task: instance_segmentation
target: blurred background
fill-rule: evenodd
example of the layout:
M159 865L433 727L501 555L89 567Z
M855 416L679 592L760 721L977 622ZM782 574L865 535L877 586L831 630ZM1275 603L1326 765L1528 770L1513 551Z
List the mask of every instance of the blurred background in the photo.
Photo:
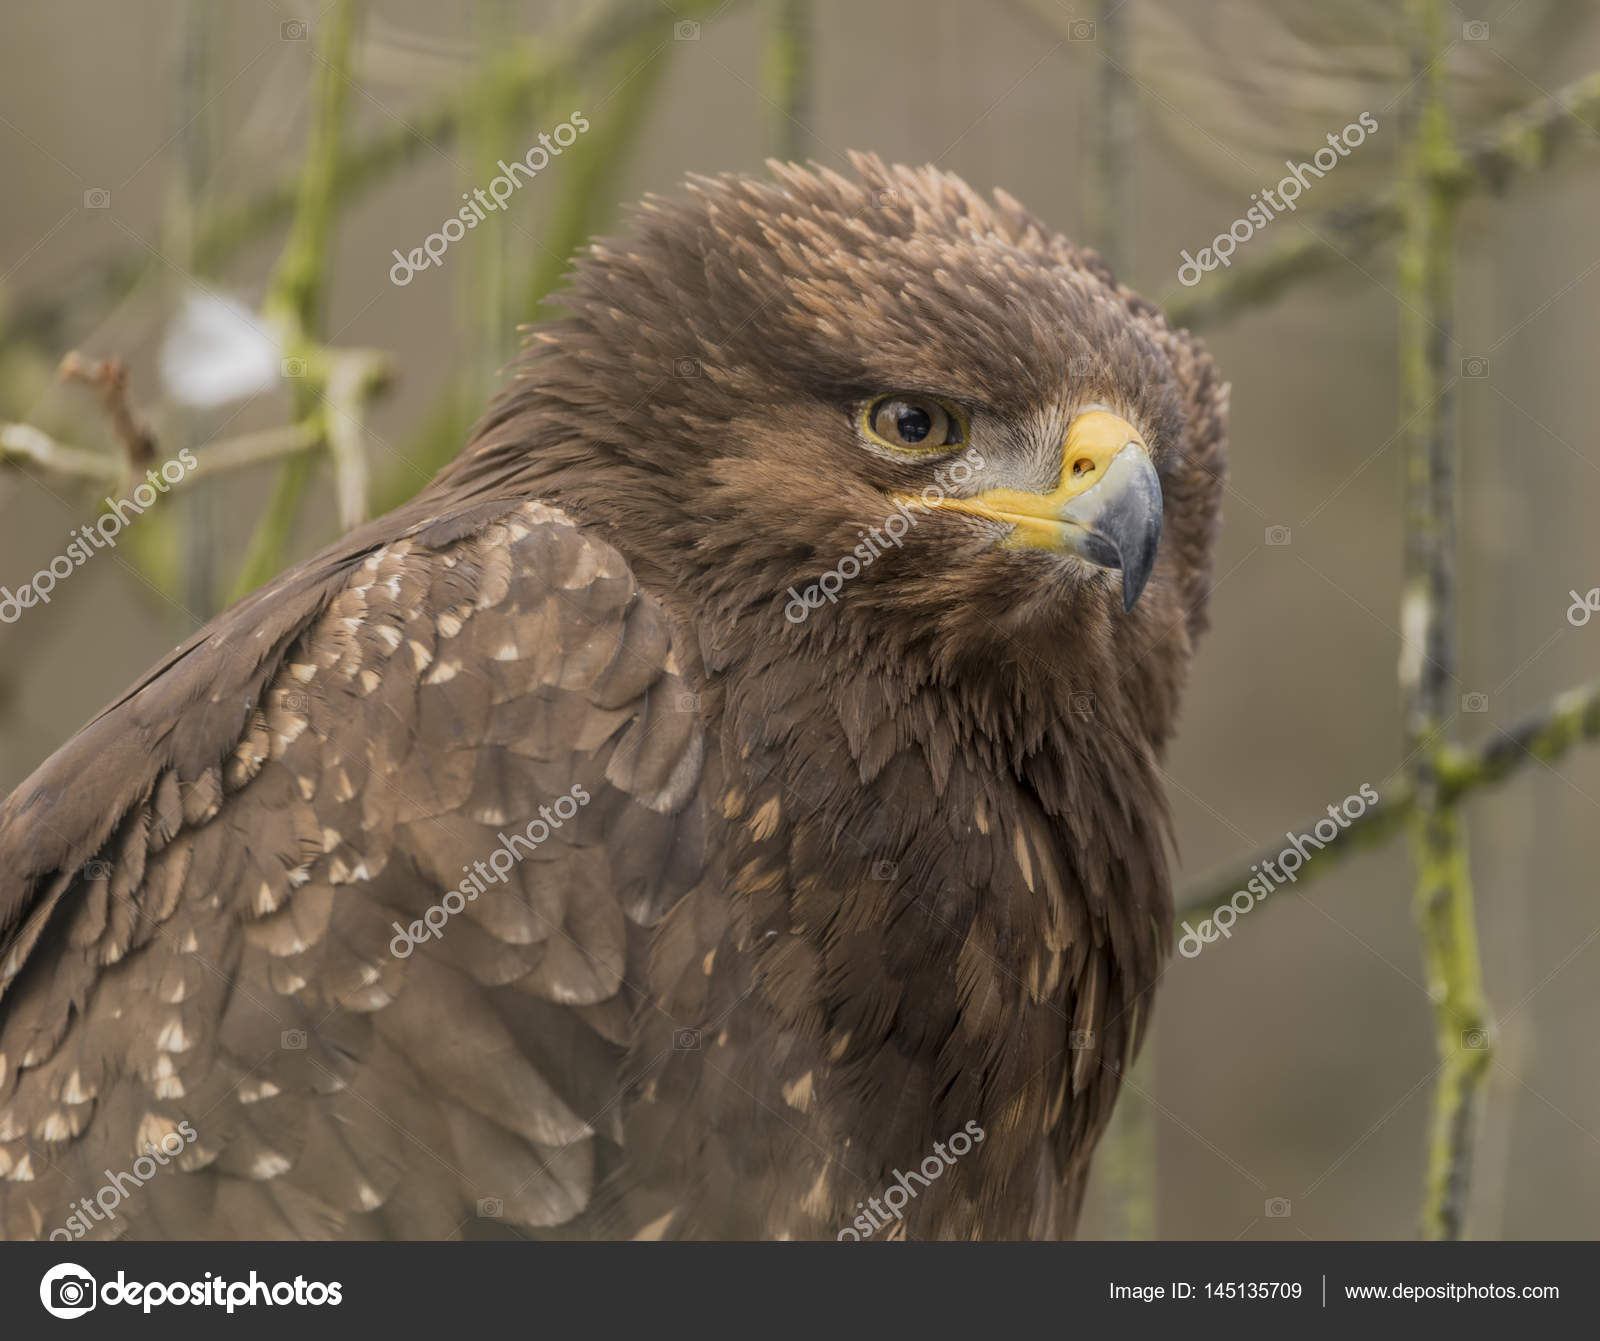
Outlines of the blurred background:
M58 584L49 602L0 627L0 788L11 789L96 710L254 578L318 549L363 510L382 511L414 492L458 447L575 246L646 192L672 192L687 172L754 171L773 153L846 169L849 148L953 170L982 191L1001 185L1062 233L1101 246L1123 279L1200 329L1232 388L1231 471L1212 613L1168 771L1183 891L1359 791L1393 782L1406 752L1397 677L1404 531L1396 254L1381 207L1400 167L1410 70L1397 5L1369 0L723 0L483 0L446 7L417 0L16 0L0 64L0 427L0 586L25 584L122 490L119 436L92 389L57 378L64 354L125 360L132 411L155 433L157 462L220 442L270 460L193 479ZM1175 956L1157 1003L1154 1036L1091 1194L1085 1236L1390 1238L1415 1234L1435 1054L1403 840L1273 896L1193 961ZM1452 365L1460 447L1460 735L1470 748L1596 674L1600 624L1569 621L1572 598L1600 585L1596 358L1600 343L1600 100L1592 100L1547 143L1516 141L1462 204ZM1495 1045L1473 1157L1466 1232L1478 1238L1600 1237L1600 749L1581 746L1552 766L1534 761L1466 806ZM1451 9L1444 53L1457 132L1470 145L1537 120L1562 90L1600 66L1600 10L1589 0L1502 0ZM1179 283L1180 253L1207 247L1270 186L1365 112L1379 129L1197 285ZM394 250L406 254L577 108L592 128L430 267L393 283ZM1231 284L1250 264L1313 242L1330 246L1296 283L1255 294Z

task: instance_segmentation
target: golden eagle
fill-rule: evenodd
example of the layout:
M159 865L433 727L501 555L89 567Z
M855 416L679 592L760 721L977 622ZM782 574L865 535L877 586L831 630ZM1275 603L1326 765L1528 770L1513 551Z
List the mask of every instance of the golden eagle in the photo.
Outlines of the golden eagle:
M681 201L647 200L625 239L596 243L577 263L562 317L534 330L518 374L454 462L414 501L342 539L214 619L54 754L0 809L0 1234L13 1237L1047 1237L1072 1233L1089 1160L1140 1034L1171 927L1160 760L1204 614L1222 483L1226 389L1200 345L1003 193L987 201L951 175L856 158L858 178L773 164L775 180L695 179Z

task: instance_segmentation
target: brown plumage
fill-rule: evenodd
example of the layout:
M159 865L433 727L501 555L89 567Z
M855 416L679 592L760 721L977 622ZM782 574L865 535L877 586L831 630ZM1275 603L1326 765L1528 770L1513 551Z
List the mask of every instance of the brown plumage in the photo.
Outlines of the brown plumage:
M0 1236L106 1237L817 1236L941 1237L1070 1235L1088 1163L1149 1006L1170 926L1159 766L1204 610L1221 486L1225 389L1199 345L1003 194L990 204L951 176L857 159L860 182L775 164L776 185L735 177L693 182L686 202L645 204L628 239L596 245L577 267L563 320L535 331L526 363L458 459L417 500L340 541L216 619L49 759L0 810ZM992 509L1087 489L1039 549ZM171 1159L100 1217L96 1191L165 1136ZM791 603L854 552L858 569L815 609ZM904 451L867 428L914 437L948 408L948 437ZM1108 424L1120 456L1074 458L1088 426ZM857 549L890 516L911 517L897 543ZM971 1123L984 1135L963 1154L948 1139ZM941 469L951 502L920 495Z

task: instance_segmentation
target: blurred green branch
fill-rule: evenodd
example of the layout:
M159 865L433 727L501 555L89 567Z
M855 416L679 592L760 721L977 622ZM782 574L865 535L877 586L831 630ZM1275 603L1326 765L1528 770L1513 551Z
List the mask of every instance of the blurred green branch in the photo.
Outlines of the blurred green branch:
M771 107L769 140L773 156L786 161L804 162L812 152L814 106L813 99L814 18L811 0L770 0L771 16L766 49L766 81Z
M1386 240L1403 232L1406 211L1398 191L1393 190L1313 217L1257 259L1241 262L1195 289L1170 290L1160 302L1175 325L1196 329L1220 323L1277 297L1293 283L1348 261L1359 261ZM1461 196L1485 190L1502 193L1518 173L1545 167L1570 143L1600 144L1600 74L1597 70L1567 85L1550 99L1510 114L1451 160L1447 185Z
M567 168L551 210L542 243L526 285L523 307L526 321L549 315L540 311L566 271L574 253L590 239L616 207L615 196L628 153L640 134L669 61L674 23L669 15L664 22L643 25L635 38L623 46L606 68L605 84L615 83L609 97L591 119L596 123L585 137L585 151Z
M1453 372L1450 363L1457 214L1466 179L1451 128L1445 0L1407 0L1415 97L1398 186L1404 223L1399 261L1400 299L1401 425L1407 454L1406 557L1401 619L1405 634L1399 668L1416 802L1408 825L1417 879L1415 900L1440 1064L1433 1099L1421 1223L1427 1239L1458 1239L1465 1217L1477 1094L1489 1064L1489 1039L1466 837L1460 809L1442 796L1438 775L1454 747L1457 603L1457 453Z
M574 254L603 227L616 207L615 197L628 155L643 128L668 65L677 19L661 10L653 22L646 23L589 79L593 89L601 91L583 141L584 150L564 166L539 246L523 287L522 310L528 322L550 316L545 303L564 275ZM392 473L378 484L376 506L382 512L402 504L416 492L419 475L426 479L455 455L483 407L482 390L459 378L449 378L403 453L416 469ZM483 116L486 123L496 121L499 107Z
M1136 231L1133 197L1133 174L1137 143L1136 98L1133 78L1128 0L1100 0L1095 11L1095 43L1091 45L1097 57L1092 173L1093 188L1088 192L1089 240L1119 279L1128 282Z
M664 11L657 0L614 0L603 6L585 5L574 22L553 38L519 42L510 57L509 92L518 115L531 115L551 81L570 71L585 71L627 44L642 28L658 24ZM357 145L338 148L329 197L341 205L357 198L414 160L424 148L439 149L456 140L469 120L475 89L469 84ZM64 316L86 302L100 311L117 303L155 263L142 251L119 254L84 267L71 283L19 303L6 328L50 345L60 344ZM220 209L198 229L194 242L195 265L202 271L214 271L294 217L300 207L306 178L301 176L269 185L230 209ZM675 7L680 19L695 19L717 7L713 0L680 0Z
M1097 67L1089 126L1092 137L1092 170L1088 177L1084 201L1090 241L1120 280L1127 282L1135 244L1133 180L1138 154L1132 44L1132 16L1126 11L1130 0L1097 0L1095 10ZM1105 1237L1121 1241L1147 1241L1156 1238L1158 1201L1157 1174L1157 1133L1151 1093L1156 1087L1157 1058L1153 1040L1146 1039L1139 1054L1131 1059L1120 1100L1115 1106L1100 1144L1099 1175L1106 1189Z
M339 497L342 523L351 526L365 517L365 499L348 499L350 422L361 416L365 394L348 403L350 392L373 390L383 382L381 364L373 355L358 356L359 372L350 372L351 356L341 357L321 348L317 341L328 276L337 184L341 165L340 144L351 84L351 65L360 0L337 0L316 82L308 147L298 187L298 202L285 246L263 302L263 315L278 332L283 353L304 366L293 390L293 420L298 423L320 422L325 435L330 427L324 398L335 376L348 401L338 409L343 467ZM286 461L234 580L232 595L235 599L268 581L280 568L302 497L316 464L311 454L299 454ZM359 452L359 426L354 432Z
M111 455L65 445L31 425L19 423L0 423L0 464L32 464L55 474L100 485L116 486L130 474L127 463ZM323 445L323 434L319 424L305 423L238 435L196 449L197 466L185 476L185 486L205 477L255 466Z

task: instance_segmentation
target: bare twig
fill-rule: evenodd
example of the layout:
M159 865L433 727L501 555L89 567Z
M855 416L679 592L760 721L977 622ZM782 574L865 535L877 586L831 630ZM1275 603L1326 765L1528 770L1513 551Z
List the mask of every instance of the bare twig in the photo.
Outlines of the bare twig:
M326 438L333 466L338 514L341 527L348 531L366 519L368 499L368 473L362 433L364 408L368 399L387 379L387 361L366 351L333 355L326 383L325 409Z
M307 422L241 435L199 448L195 453L198 463L186 477L185 484L211 476L260 465L323 446L322 428L316 423Z
M91 361L72 350L61 361L58 372L64 380L81 382L94 388L126 455L128 465L136 471L145 467L155 460L157 450L154 435L136 420L128 403L128 372L121 360L114 357Z
M126 467L112 456L63 445L42 431L28 424L8 423L0 425L0 462L24 462L39 466L54 473L91 481L114 484L123 477Z
M126 477L126 466L112 456L65 445L32 425L21 423L0 424L0 465L8 462L33 464L56 474L98 484L115 485ZM197 465L186 474L185 484L207 477L260 465L324 445L322 426L309 422L225 438L196 450Z

